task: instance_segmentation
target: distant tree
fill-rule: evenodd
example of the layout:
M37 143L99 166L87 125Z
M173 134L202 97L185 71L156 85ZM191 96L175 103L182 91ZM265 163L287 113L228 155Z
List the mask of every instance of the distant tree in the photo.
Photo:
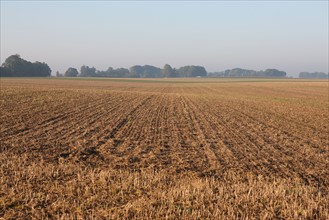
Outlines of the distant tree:
M58 72L57 70L56 75L56 77L63 77L63 74Z
M225 71L220 71L222 72L208 72L207 75L209 77L225 77Z
M129 73L130 71L129 77L135 77L150 78L154 78L161 77L161 69L157 67L149 65L139 66L141 65L136 65L129 68Z
M181 67L177 70L179 78L180 77L188 77L189 71L189 66L185 66Z
M0 67L0 77L12 77L13 75L10 69L6 67Z
M266 69L263 74L265 75L263 76L270 77L284 77L286 76L286 72L277 70L278 69Z
M259 71L245 69L239 68L233 68L235 69L230 69L220 72L211 73L207 74L210 76L225 77L284 77L286 76L286 72L277 70L275 69L268 69L264 71L263 70Z
M83 77L92 77L97 76L96 73L96 69L93 67L91 68L88 66L83 65L80 70L80 76Z
M104 77L116 77L115 69L111 67L110 67L105 71L103 71L101 75Z
M46 63L36 62L34 63L33 64L33 76L37 76L40 77L44 76L46 77L51 75L51 70L49 66Z
M140 78L140 75L135 72L132 72L130 70L127 76L129 78Z
M175 77L177 76L176 72L169 64L165 64L161 72L161 75L164 77Z
M31 74L31 66L29 62L21 58L20 55L16 54L17 55L12 55L8 57L5 61L2 66L5 68L10 69L10 72L11 70L13 76L27 76Z
M149 65L144 65L143 68L143 74L142 72L141 77L148 78L156 78L161 77L161 69L157 67Z
M299 74L299 78L317 78L321 79L328 78L328 74L327 74L323 72L312 72L314 73L306 72L302 72Z
M195 66L191 65L193 66L186 66L182 67L177 70L179 78L180 77L190 77L203 76L203 77L208 75L204 67L200 66Z
M142 66L138 65L135 65L129 68L130 75L128 76L133 77L140 77L144 72L144 68Z
M105 71L97 71L96 74L97 77L107 77L118 78L122 78L129 77L130 72L129 71L128 69L124 68L120 68L114 69L111 67L110 67Z
M125 68L118 68L115 70L115 74L116 76L114 77L125 78L123 77L128 77L129 75L129 70Z
M79 73L78 72L76 68L74 68L70 67L65 73L64 76L67 77L77 77Z
M16 54L17 55L12 55L8 57L2 65L2 67L6 69L6 73L7 72L9 71L11 76L26 77L36 77L34 76L41 77L46 77L51 75L51 70L47 64L45 63L38 62L32 63L21 58L20 55Z
M245 69L239 68L233 68L235 69L227 70L225 72L225 76L230 77L250 77L254 76L254 77L258 75L257 71Z
M102 77L114 77L115 73L114 72L115 70L111 67L110 67L105 71L98 71L96 74L97 76Z

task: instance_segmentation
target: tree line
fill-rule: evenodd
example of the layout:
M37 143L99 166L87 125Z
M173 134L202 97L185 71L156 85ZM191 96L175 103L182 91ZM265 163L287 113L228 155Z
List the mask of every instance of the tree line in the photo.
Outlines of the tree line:
M46 63L42 62L38 62L38 61L33 63L25 60L20 57L21 56L16 54L16 55L9 56L5 61L0 68L0 76L5 77L47 77L51 75L51 70L49 66Z
M64 74L57 73L56 76L58 77L62 76L69 77L101 77L124 78L162 78L166 77L170 78L181 77L207 77L207 72L205 68L201 66L195 66L191 65L178 68L180 69L173 68L167 63L162 69L158 67L147 65L142 66L140 65L134 65L128 69L124 68L119 68L115 69L111 67L104 71L98 71L95 67L91 67L84 65L80 68L80 72L75 68L70 67Z
M224 71L218 72L214 72L208 73L208 76L211 77L286 77L287 75L287 73L286 72L275 69L266 69L264 72L263 70L259 71L244 69L239 68L235 68L233 69L229 69Z
M134 65L128 69L124 68L115 68L110 67L106 70L102 71L98 70L94 67L90 67L85 65L81 66L80 73L76 68L70 67L65 73L61 74L59 72L55 73L57 77L65 76L66 77L101 77L124 78L162 78L169 77L167 78L184 77L286 77L288 73L275 69L269 69L258 71L239 68L230 69L219 72L211 72L207 73L206 69L202 66L189 65L178 68L172 68L169 64L165 64L163 68L156 67L151 65ZM51 69L45 62L32 62L22 59L17 53L16 55L12 55L7 58L0 68L0 76L5 77L47 77L51 76ZM298 78L328 78L328 74L320 72L308 73L310 72L301 72Z
M307 72L302 72L299 74L299 78L314 78L323 79L328 78L328 74L327 74L323 72L311 72L313 73Z
M115 69L111 67L104 71L96 70L96 68L83 65L80 69L80 73L76 68L70 67L64 74L56 73L57 77L63 76L68 77L102 77L125 78L150 78L173 77L197 77L195 76L205 77L207 76L207 72L204 67L200 66L185 66L178 69L173 68L167 63L162 69L154 66L148 65L141 66L137 65L133 66L128 69L124 68L119 68ZM47 77L51 76L51 69L46 63L37 61L33 63L24 59L20 57L17 53L16 55L12 55L7 58L0 68L0 77Z

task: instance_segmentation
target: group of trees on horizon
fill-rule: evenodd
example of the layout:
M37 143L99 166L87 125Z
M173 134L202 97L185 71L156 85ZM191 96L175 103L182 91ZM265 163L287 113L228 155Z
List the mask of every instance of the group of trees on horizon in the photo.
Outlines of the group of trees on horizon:
M259 71L244 69L239 68L235 68L233 69L229 69L224 71L218 72L207 73L209 77L286 77L287 75L287 73L283 71L280 71L276 69L266 69L264 72L263 70Z
M207 77L207 72L204 67L200 66L196 66L192 65L181 67L178 69L172 68L169 64L165 64L162 69L154 66L148 65L141 66L139 65L134 65L128 69L124 68L119 68L115 69L110 67L105 71L98 71L95 67L91 67L84 65L80 68L80 74L76 68L70 67L64 74L56 73L57 77L63 76L68 77L102 77L125 78L162 78L166 77L170 78L181 77L196 77L198 76L203 77Z
M17 55L12 55L7 58L0 68L0 76L5 77L47 77L51 76L51 70L49 66L45 63L38 62L38 61L33 63L25 60L20 57L20 55L15 54Z
M302 72L299 74L299 78L316 78L321 79L328 78L328 74L321 72L311 72L313 73L307 72Z
M124 68L119 68L115 69L111 67L104 71L97 70L95 67L91 67L84 65L80 68L80 73L76 68L70 67L64 74L56 73L56 77L101 77L124 78L157 78L194 77L286 77L288 73L275 69L269 69L258 71L239 68L230 69L219 72L211 72L207 73L206 69L202 66L189 65L178 68L172 68L169 64L165 64L161 70L161 68L149 65L134 65L128 69ZM12 55L7 58L0 68L0 77L47 77L51 76L51 70L47 64L43 62L36 62L32 63L21 58L17 53L16 55ZM298 78L328 78L328 74L321 72L316 72L312 73L306 72L301 72Z

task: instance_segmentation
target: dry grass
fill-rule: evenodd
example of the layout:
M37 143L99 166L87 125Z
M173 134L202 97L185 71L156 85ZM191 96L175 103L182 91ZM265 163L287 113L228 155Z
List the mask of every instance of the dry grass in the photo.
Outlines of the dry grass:
M236 176L236 173L225 173L220 179L213 177L200 177L191 172L174 175L165 171L149 169L133 172L111 169L86 167L77 163L68 163L50 164L43 161L34 162L25 155L19 156L6 154L1 156L1 188L0 213L5 219L14 218L47 218L70 219L84 218L137 219L207 219L221 219L225 218L236 219L271 219L275 218L290 219L329 219L328 194L323 194L316 187L308 186L299 180L283 179L269 180L265 177L247 173L242 176Z
M0 219L208 219L329 219L329 196L328 104L327 82L228 82L205 80L201 84L182 81L178 84L124 81L86 81L1 79L0 174Z

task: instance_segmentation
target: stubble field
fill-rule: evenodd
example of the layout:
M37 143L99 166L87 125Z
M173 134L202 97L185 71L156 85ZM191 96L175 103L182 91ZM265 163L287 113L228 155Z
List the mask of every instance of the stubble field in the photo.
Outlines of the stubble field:
M293 219L329 219L329 93L327 81L244 79L184 79L136 80L104 79L100 80L46 79L8 79L1 79L0 170L0 219L32 218L93 219Z

